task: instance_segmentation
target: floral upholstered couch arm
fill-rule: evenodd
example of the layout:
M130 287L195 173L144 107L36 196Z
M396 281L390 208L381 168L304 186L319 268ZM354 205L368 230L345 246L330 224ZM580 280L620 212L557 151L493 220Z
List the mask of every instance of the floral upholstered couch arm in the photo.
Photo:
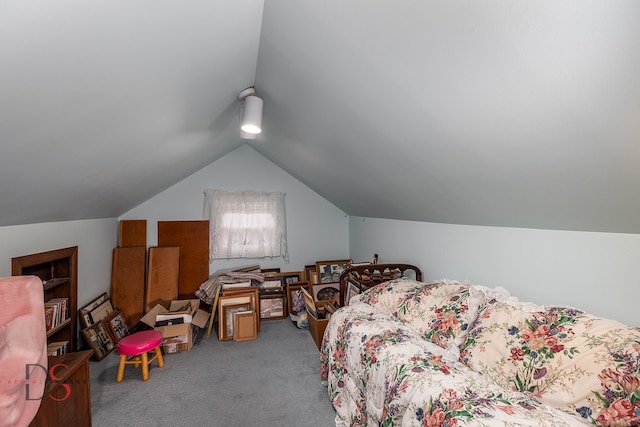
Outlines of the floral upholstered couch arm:
M378 308L362 303L355 303L337 310L329 320L321 348L321 374L328 384L328 392L336 412L336 426L343 426L546 426L584 426L582 419L546 406L526 394L501 387L488 377L473 371L462 364L445 349L425 339L409 325L398 321Z
M478 319L467 335L461 349L461 360L474 371L489 376L505 388L521 391L548 405L579 416L589 424L611 426L629 426L640 425L640 331L612 320L603 319L573 308L561 307L541 307L537 310L524 309L522 305L488 299L480 310Z
M478 308L484 300L484 295L470 292L473 287L469 284L444 279L430 284L406 278L401 278L382 283L357 296L355 300L374 306L391 316L394 320L399 321L409 326L419 333L424 339L448 350L458 358L460 346L464 343L471 324L476 320Z

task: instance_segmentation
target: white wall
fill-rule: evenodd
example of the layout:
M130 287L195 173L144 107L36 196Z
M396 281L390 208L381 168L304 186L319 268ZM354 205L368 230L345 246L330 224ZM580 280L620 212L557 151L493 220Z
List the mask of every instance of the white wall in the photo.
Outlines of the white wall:
M318 260L342 259L348 257L348 217L340 210L246 144L209 165L121 216L119 220L136 219L147 219L147 246L157 245L157 220L202 220L205 189L219 189L227 191L252 191L285 192L289 254L290 261L287 265L282 258L266 259L257 259L215 260L210 266L210 272L231 267L253 264L260 264L263 268L272 267L280 267L282 271L301 271L306 264L311 264Z
M520 299L546 305L555 304L570 305L598 316L616 319L634 326L640 326L638 303L640 299L640 235L627 234L578 232L454 225L353 217L350 220L350 256L355 260L369 260L376 251L380 257L379 262L406 262L420 267L427 282L444 278L488 286L502 286Z
M0 261L0 276L11 276L11 259L15 257L74 246L78 246L78 309L104 292L109 292L110 288L112 257L112 252L117 242L117 221L114 217L110 219L100 219L36 224L0 227Z

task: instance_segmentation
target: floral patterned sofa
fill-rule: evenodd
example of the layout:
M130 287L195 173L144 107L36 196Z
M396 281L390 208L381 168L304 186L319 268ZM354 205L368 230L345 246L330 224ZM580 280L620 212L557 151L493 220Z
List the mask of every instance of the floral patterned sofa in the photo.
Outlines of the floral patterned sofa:
M337 425L426 426L495 425L540 426L564 426L587 425L628 426L640 425L640 331L613 320L603 319L570 307L544 307L519 301L502 288L489 288L445 280L429 284L406 278L400 278L379 284L351 299L349 305L337 311L328 322L321 349L321 376L327 381L329 394L335 408Z

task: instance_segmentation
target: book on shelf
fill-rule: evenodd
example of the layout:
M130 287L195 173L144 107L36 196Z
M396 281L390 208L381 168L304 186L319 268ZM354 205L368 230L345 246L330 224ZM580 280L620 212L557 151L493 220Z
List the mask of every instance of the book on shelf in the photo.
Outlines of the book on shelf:
M58 325L59 321L58 320L58 313L59 309L57 304L55 303L46 302L44 303L45 311L45 315L48 309L49 310L51 311L51 322L47 324L47 331L48 331L54 328Z
M47 352L48 356L56 356L64 354L66 354L68 350L68 341L59 341L57 342L53 342L48 344L47 347Z
M69 318L69 311L68 307L69 303L69 299L67 298L54 298L49 301L50 302L59 304L60 310L60 322L64 322L65 320Z
M47 330L48 331L56 327L67 320L69 317L69 298L54 298L44 303L45 311L45 318ZM51 319L49 322L49 315Z
M46 331L52 330L53 326L53 319L54 315L55 307L50 306L46 306L44 307L45 317L45 321Z

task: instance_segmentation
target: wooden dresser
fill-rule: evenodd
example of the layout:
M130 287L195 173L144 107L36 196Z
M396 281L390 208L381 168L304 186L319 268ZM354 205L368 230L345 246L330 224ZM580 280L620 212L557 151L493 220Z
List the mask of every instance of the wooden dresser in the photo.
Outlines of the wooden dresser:
M89 365L88 361L94 351L86 351L74 352L48 358L48 374L40 407L29 427L88 427L92 426Z

